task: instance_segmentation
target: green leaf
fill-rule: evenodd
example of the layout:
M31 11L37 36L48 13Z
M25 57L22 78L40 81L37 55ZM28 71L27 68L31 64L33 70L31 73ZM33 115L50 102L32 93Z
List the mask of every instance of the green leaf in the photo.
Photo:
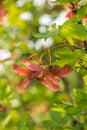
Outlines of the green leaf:
M63 114L62 116L62 113L54 111L51 111L50 114L52 121L54 126L59 127L61 127L63 125L64 126L66 124L67 120L66 116L65 118Z
M58 2L62 4L71 3L71 1L72 0L55 0ZM73 0L72 2L77 2L79 0Z
M46 129L47 130L51 130L49 129L53 127L53 122L50 120L46 120L48 121L43 121L43 124Z
M71 23L73 22L69 23L65 23L60 27L59 28L60 35L61 33L62 35L65 39L67 39L68 42L72 45L74 45L75 44L73 40L74 39L83 40L81 41L87 40L87 28L86 27L82 25L77 23Z
M43 122L43 123L46 129L47 127L47 129L50 128L59 128L63 126L67 123L68 120L67 117L66 117L61 113L53 110L51 111L50 112L50 117L51 119Z
M27 127L23 127L19 130L29 130L29 128Z
M67 47L62 48L58 49L55 53L55 55L57 58L56 62L54 64L58 65L62 67L66 65L66 64L70 64L69 65L73 63L74 62L73 55L72 51ZM71 60L70 61L70 59L71 59Z
M55 0L58 2L62 4L65 3L63 4L67 3L70 3L70 0Z
M42 38L47 39L47 38L55 35L58 34L58 30L53 30L55 31L48 31L45 33L36 33L32 35L36 38Z
M86 75L84 76L83 77L84 84L85 86L86 91L87 89L87 75Z
M76 49L73 53L73 57L78 60L83 58L85 54L84 50L82 50Z
M69 0L55 0L58 2L62 4L65 4L73 2L77 2L79 0L71 0L73 1Z
M66 106L65 109L67 114L70 115L76 115L80 113L82 111L76 106Z
M78 105L78 109L80 109L82 111L86 111L87 109L87 94L84 92L80 90L77 90L74 95L75 97L75 99Z
M78 11L76 16L74 18L77 20L75 21L80 21L87 13L87 4L85 4L85 5L81 7Z
M57 49L54 54L57 58L57 60L52 64L58 65L62 67L66 65L67 64L71 66L73 66L78 60L82 60L84 56L85 52L84 54L84 50L80 50L78 49L73 52L67 47L64 47Z
M73 0L73 2L78 2L78 0Z
M76 15L67 21L65 22L76 22L81 21L83 17L87 14L87 4L85 4L85 5L81 7L78 11Z
M21 130L22 127L25 127L26 123L28 119L29 113L27 112L23 114L19 124L18 126L18 130Z
M80 111L77 106L74 105L69 102L62 102L62 104L58 105L58 108L61 106L65 111L66 114L71 116L72 115L77 115Z

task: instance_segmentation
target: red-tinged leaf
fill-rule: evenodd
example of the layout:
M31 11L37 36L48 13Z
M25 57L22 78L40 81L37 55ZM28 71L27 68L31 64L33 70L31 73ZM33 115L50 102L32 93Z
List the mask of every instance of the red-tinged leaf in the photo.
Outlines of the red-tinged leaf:
M29 61L25 59L21 60L23 61L23 63L29 70L33 71L37 72L35 71L40 71L40 65L36 62L29 62Z
M5 17L1 17L0 20L0 25L2 25L6 22L7 18L7 16L3 16Z
M24 81L21 85L22 88L25 88L30 84L31 80L29 77L28 79L24 80Z
M47 79L51 80L55 85L58 85L59 83L59 79L58 81L57 77L47 70L45 70L44 75Z
M68 19L73 17L74 15L75 14L71 11L70 11L66 14L65 18L69 18Z
M87 14L82 20L83 23L86 23L87 21Z
M73 10L73 6L71 5L67 5L66 8L68 11L72 11Z
M72 5L67 5L66 8L68 12L67 13L65 17L65 18L69 18L68 19L73 17L74 16L73 9L74 9Z
M23 68L18 65L14 64L13 67L13 71L14 69L15 73L23 76L29 76L29 74L27 70Z
M7 18L7 13L5 12L2 4L0 4L0 25L4 24L6 22Z
M72 68L69 66L68 65L64 66L62 69L61 67L59 71L59 66L57 70L57 66L56 65L53 69L55 76L60 77L66 77L72 72Z
M42 79L38 79L39 82L43 85L48 88L52 91L54 91L54 92L59 90L60 88L59 84L57 85L56 85L50 80L44 77Z

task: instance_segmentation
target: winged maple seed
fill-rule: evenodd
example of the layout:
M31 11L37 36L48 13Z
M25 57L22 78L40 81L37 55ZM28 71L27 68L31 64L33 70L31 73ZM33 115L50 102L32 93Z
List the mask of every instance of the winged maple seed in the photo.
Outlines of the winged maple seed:
M1 3L0 6L0 25L2 25L6 22L7 18L7 14L4 10L4 7Z
M64 77L68 76L71 72L72 70L70 66L66 65L66 66L62 68L58 66L51 66L51 70L50 67L50 66L41 65L37 62L31 62L25 59L22 60L24 65L26 66L26 69L21 67L20 66L15 64L13 65L13 69L15 72L15 73L20 75L23 76L27 77L21 85L23 88L26 88L28 84L29 85L33 79L35 79L40 83L48 88L53 91L58 91L60 89L59 80L58 78L63 77Z

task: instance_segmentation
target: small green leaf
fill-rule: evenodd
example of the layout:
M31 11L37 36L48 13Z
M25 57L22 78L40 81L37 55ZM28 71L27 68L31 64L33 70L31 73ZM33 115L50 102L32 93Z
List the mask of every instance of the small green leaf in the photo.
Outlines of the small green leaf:
M19 130L29 130L29 128L27 127L23 127Z
M71 2L71 0L55 0L58 2L62 4L72 3ZM79 0L73 0L73 2L77 2Z
M75 57L75 59L82 59L83 58L85 54L84 50L82 50L76 49L73 53L73 57Z
M58 128L59 130L63 125L63 128L65 124L66 124L68 120L67 115L66 117L63 113L55 111L56 110L52 110L51 112L50 110L50 119L48 120L43 121L43 124L47 130L51 130L48 128L56 128L54 129Z
M74 61L73 57L73 53L72 52L68 47L66 47L58 49L55 53L55 55L57 58L56 62L53 64L61 66L62 67L66 65L67 64L72 65Z
M47 39L47 38L55 35L58 34L58 30L53 30L55 31L48 31L45 33L36 33L32 35L36 38L42 38Z
M43 124L46 129L47 130L51 130L49 129L53 127L53 122L50 120L45 120L47 121L43 121Z
M66 22L72 22L70 21L75 22L81 21L83 17L87 14L87 4L85 4L85 5L81 7L78 11L76 15Z
M59 28L60 35L61 33L62 35L66 40L67 38L67 40L72 46L74 43L73 39L83 40L81 41L87 40L87 28L84 26L80 24L76 23L71 23L73 22L69 23L65 22L67 23L65 23L60 27Z
M65 118L63 114L62 116L62 113L54 111L51 111L50 114L53 124L55 127L61 127L61 126L66 124L67 120L66 116Z
M58 2L62 4L70 3L70 0L55 0Z
M25 126L28 119L29 113L27 112L23 114L19 124L18 129L21 130L22 127L26 127Z
M79 112L85 112L87 109L87 94L84 92L80 90L76 90L74 94L75 101L76 101L78 106L77 109L81 111Z

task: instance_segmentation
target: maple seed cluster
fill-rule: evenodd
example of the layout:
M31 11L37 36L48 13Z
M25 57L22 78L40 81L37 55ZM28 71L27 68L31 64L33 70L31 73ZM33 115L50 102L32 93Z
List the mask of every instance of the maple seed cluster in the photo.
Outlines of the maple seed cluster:
M21 85L22 88L26 88L28 84L29 85L33 79L35 79L40 83L48 88L53 91L58 91L60 89L59 80L58 78L66 77L70 74L72 70L70 66L68 65L67 65L62 68L58 66L53 65L55 66L40 65L38 62L32 62L25 59L22 60L23 64L27 67L25 68L24 68L16 64L13 65L13 70L14 70L16 74L18 74L22 76L24 76L28 79L25 79L23 83Z
M71 18L76 14L77 10L71 5L67 5L66 9L67 11L67 13L65 17L69 19ZM86 16L82 19L82 23L86 23L87 21L87 15L84 15ZM78 10L80 7L77 7Z

